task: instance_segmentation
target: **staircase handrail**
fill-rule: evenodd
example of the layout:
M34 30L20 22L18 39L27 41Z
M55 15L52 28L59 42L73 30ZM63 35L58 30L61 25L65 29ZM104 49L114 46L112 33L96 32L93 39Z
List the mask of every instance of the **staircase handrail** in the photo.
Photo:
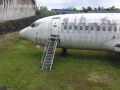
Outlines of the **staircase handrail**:
M47 51L49 45L48 45L50 41L50 39L48 39L45 45L44 49L41 60L41 63L43 63L45 55L46 55L46 51Z

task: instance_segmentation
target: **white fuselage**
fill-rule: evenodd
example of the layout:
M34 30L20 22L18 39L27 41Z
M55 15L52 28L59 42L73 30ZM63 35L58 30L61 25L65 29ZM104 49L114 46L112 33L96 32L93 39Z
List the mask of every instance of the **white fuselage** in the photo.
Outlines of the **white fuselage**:
M59 15L47 17L36 21L30 26L24 29L20 32L20 36L36 43L40 45L45 45L47 41L51 36L52 35L57 35L59 39L58 42L58 47L63 48L81 49L85 49L102 50L106 50L120 52L120 14L118 13L87 13L89 14L84 13L82 14L75 14Z

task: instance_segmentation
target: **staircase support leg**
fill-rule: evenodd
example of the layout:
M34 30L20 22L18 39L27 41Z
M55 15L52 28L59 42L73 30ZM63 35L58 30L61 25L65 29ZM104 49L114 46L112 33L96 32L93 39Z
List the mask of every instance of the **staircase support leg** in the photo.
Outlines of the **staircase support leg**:
M62 48L61 52L61 56L66 57L68 56L68 49L64 48Z

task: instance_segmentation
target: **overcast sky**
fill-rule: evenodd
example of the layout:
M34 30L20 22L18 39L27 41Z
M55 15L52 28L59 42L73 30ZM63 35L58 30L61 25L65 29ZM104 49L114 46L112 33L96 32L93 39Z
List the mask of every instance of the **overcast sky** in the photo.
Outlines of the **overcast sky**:
M61 8L60 9L71 7L73 7L74 5L74 7L79 9L83 7L89 7L87 6L96 7L100 6L107 7L115 6L119 8L120 8L120 0L35 0L37 1L37 5L40 6L44 6L48 7L49 11L51 9Z

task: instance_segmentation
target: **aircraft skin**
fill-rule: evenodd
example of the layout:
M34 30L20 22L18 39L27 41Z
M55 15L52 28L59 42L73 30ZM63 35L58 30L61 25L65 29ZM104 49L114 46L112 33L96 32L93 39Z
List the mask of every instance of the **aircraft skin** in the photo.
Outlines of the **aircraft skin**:
M111 51L120 52L120 14L118 13L83 13L81 14L75 14L57 15L48 17L40 19L36 21L30 26L20 31L20 36L33 42L34 42L39 45L45 45L49 38L51 38L51 35L57 35L58 37L58 46L56 46L60 48L73 49L84 49L89 50L87 49L96 50L100 50Z

